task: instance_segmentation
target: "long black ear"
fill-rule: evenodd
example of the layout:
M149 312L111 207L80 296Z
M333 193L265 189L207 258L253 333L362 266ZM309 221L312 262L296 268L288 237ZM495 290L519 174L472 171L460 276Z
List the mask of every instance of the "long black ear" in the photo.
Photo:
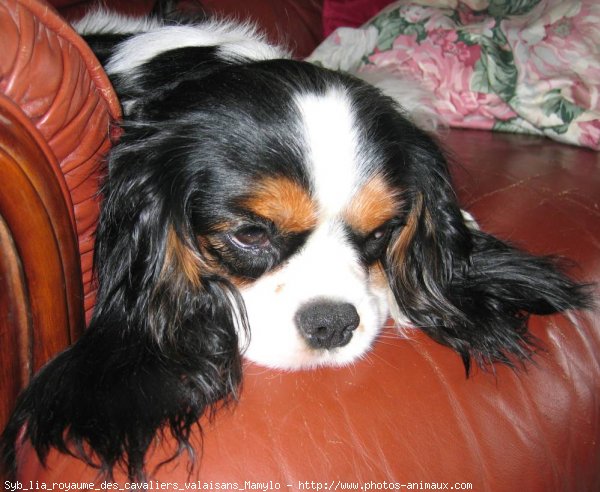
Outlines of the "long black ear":
M16 441L24 425L24 438L30 439L43 463L51 447L81 458L110 477L115 466L123 466L131 480L144 480L145 455L156 434L162 432L172 435L178 443L180 451L187 447L191 430L203 414L209 415L234 395L241 378L241 366L236 328L243 320L233 319L237 311L243 319L243 306L235 289L206 265L187 218L193 179L182 169L173 164L172 156L162 154L155 134L152 147L124 143L113 153L110 178L104 188L105 200L97 233L96 258L99 287L96 309L90 325L80 340L45 366L21 395L3 437L2 453L4 462L14 467Z
M485 233L467 227L454 195L445 157L433 141L423 135L404 147L409 178L406 184L405 196L409 211L402 227L397 230L388 250L385 265L391 287L400 310L415 325L437 341L457 351L461 356L468 375L472 358L482 366L497 361L510 364L516 359L529 358L536 345L527 330L529 314L545 314L586 307L591 303L588 288L575 282L562 273L557 261L549 257L534 257Z

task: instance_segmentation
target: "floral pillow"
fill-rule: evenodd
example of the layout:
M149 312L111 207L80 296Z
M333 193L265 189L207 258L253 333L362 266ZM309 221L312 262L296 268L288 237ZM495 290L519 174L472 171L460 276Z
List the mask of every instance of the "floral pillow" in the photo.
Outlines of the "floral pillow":
M393 3L359 29L339 28L309 57L310 61L332 68L362 73L396 72L404 78L411 78L423 84L434 95L433 108L450 126L543 134L556 140L600 150L600 3L596 0L496 0L444 1L421 0L418 4L404 1ZM450 3L454 8L443 8Z

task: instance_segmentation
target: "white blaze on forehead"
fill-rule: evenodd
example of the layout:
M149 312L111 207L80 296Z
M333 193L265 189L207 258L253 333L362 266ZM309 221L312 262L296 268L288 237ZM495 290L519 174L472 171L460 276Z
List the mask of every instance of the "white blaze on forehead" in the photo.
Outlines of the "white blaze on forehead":
M361 183L360 138L349 98L342 89L332 89L323 95L305 94L298 96L296 102L300 112L307 152L307 165L312 178L316 199L323 215L331 217L338 215L349 202Z

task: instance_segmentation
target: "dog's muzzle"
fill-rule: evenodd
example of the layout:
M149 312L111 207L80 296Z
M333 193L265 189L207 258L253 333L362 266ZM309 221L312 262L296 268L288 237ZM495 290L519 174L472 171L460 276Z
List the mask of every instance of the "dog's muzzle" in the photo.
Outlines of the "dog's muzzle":
M317 300L304 305L296 312L294 319L296 326L310 347L320 349L330 349L344 346L351 340L354 330L359 326L360 318L354 305L349 303L326 300Z

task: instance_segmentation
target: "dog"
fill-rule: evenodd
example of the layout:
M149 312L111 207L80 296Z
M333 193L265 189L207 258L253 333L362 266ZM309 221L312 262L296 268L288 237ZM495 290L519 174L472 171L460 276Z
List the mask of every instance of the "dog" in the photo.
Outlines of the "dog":
M183 451L199 418L236 399L242 375L242 357L273 368L295 369L349 364L366 354L391 312L398 325L419 329L460 355L468 376L471 364L513 363L531 358L537 344L527 330L527 317L589 307L589 289L564 275L553 257L534 257L470 225L455 199L445 155L433 137L416 125L397 102L358 78L292 59L286 51L269 43L251 26L210 20L191 25L165 23L155 19L135 20L98 12L77 25L104 66L123 105L122 135L110 154L95 248L98 293L93 318L81 339L46 365L21 395L3 437L2 457L8 469L14 466L17 440L29 439L43 462L51 448L78 456L110 477L115 466L123 466L132 480L143 480L145 454L158 433L172 436Z

